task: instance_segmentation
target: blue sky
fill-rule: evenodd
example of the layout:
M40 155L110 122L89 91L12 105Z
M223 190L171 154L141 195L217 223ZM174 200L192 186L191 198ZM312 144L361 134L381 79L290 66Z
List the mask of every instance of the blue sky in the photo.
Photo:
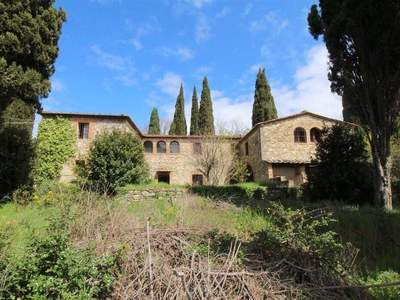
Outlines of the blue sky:
M57 0L54 5L67 11L67 22L63 24L62 34L59 42L60 50L55 73L52 77L52 93L41 102L45 111L115 114L128 114L142 131L149 122L151 111L156 106L161 119L172 119L180 84L184 84L186 118L189 126L192 91L195 85L200 100L203 77L207 77L211 91L215 122L228 126L234 123L250 128L256 74L259 68L266 68L267 79L271 87L279 117L306 110L341 120L341 102L338 96L331 93L327 77L327 51L322 41L315 41L307 31L307 14L314 1L302 0L231 1L203 0L155 0L151 1L121 0Z

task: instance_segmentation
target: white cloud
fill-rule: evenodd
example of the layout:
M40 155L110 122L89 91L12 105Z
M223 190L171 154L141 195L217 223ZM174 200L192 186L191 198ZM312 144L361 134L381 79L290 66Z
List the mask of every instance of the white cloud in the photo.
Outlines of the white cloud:
M229 7L224 7L216 16L217 18L221 18L227 16L227 14L228 14L230 10Z
M102 51L98 45L94 45L90 48L92 52L96 54L96 59L95 59L98 65L103 66L109 69L114 70L125 70L127 65L130 65L131 63L129 58L125 58Z
M311 48L306 52L306 64L298 69L294 75L295 83L295 88L284 85L278 82L272 82L271 87L277 109L280 117L296 113L305 110L333 118L342 119L342 111L341 98L331 92L329 80L327 78L327 66L328 56L327 51L324 45L319 45Z
M250 12L252 9L253 5L250 3L248 3L244 9L243 14L243 16L247 16Z
M214 0L186 0L184 1L193 5L193 6L199 9L203 7L205 4L209 4Z
M133 40L131 41L137 51L142 49L143 47L141 41L137 38L133 38L135 39L131 39Z
M178 57L180 59L178 60L184 61L192 59L194 57L194 53L191 49L184 47L168 48L170 47L163 47L159 48L159 50L165 57L174 56Z
M63 82L62 82L57 79L52 79L51 82L51 88L52 92L61 92L65 90L65 86Z
M180 86L183 81L180 75L175 74L171 72L166 72L163 77L156 82L155 85L159 87L161 91L171 96L172 97L176 98L179 93L180 87Z
M132 86L137 84L137 79L132 77L133 76L127 75L122 75L120 76L115 76L115 79L122 82L125 86Z
M246 128L251 128L251 122L253 99L253 94L245 94L235 98L236 99L231 99L230 97L224 96L224 92L216 90L211 90L211 96L213 103L213 109L214 119L216 123L236 123L240 121Z
M211 27L208 19L206 15L202 13L198 15L198 17L196 25L195 34L195 38L197 43L200 43L209 40L212 36L211 31Z
M267 29L275 33L275 34L279 34L282 30L283 29L289 25L289 23L287 19L283 19L282 21L281 17L278 14L274 12L270 12L269 14L265 15L262 19L251 22L250 26L250 30L253 32L259 31L263 31Z

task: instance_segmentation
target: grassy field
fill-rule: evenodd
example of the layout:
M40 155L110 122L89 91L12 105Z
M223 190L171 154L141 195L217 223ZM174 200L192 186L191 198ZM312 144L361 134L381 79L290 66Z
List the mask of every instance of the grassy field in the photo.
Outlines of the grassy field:
M14 297L42 299L56 298L67 299L210 299L243 298L266 299L355 299L359 298L400 299L399 286L364 288L359 286L383 284L400 280L400 212L396 209L390 213L370 207L355 207L331 202L311 204L290 200L244 202L206 198L190 195L175 199L170 198L144 202L126 203L69 187L54 184L39 188L32 202L23 204L7 203L0 208L0 242L2 274L0 278L0 298L9 298L12 292Z

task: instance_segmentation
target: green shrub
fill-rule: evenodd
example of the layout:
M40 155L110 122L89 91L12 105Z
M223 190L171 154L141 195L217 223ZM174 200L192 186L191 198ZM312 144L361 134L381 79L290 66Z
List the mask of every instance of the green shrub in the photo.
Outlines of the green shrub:
M368 153L366 149L366 144L361 132L345 125L336 124L331 127L326 127L322 129L321 138L316 147L316 153L315 168L309 168L307 172L308 183L304 186L303 196L313 201L320 200L339 200L348 203L361 204L372 203L373 199L373 181L372 164L368 162Z
M49 225L45 235L38 235L34 232L29 236L30 241L21 256L12 255L9 251L3 256L0 264L2 275L0 279L0 299L106 299L110 298L113 284L120 273L119 264L122 253L109 254L99 258L90 246L80 249L73 247L67 229L70 216L67 205L63 212L55 208L49 218ZM0 229L0 238L9 238L10 234L6 230L10 226L6 224L7 228ZM0 248L5 248L8 243L1 242Z
M37 138L35 173L35 179L38 184L44 181L56 179L60 174L63 166L75 153L76 137L76 133L72 123L69 119L58 117L53 118L45 118L40 121Z
M91 188L109 193L114 193L116 188L130 184L136 184L148 181L149 177L149 172L145 160L142 143L138 137L129 132L122 132L115 130L110 133L107 132L97 135L91 145L86 166L87 176L88 182Z

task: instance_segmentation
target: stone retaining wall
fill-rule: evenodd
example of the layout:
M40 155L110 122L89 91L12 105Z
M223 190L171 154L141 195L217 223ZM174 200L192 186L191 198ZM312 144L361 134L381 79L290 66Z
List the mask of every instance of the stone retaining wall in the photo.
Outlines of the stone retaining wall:
M125 200L129 202L138 202L148 200L157 199L161 199L165 198L170 197L174 198L181 197L187 194L187 189L183 188L149 188L145 189L131 189L125 196Z

